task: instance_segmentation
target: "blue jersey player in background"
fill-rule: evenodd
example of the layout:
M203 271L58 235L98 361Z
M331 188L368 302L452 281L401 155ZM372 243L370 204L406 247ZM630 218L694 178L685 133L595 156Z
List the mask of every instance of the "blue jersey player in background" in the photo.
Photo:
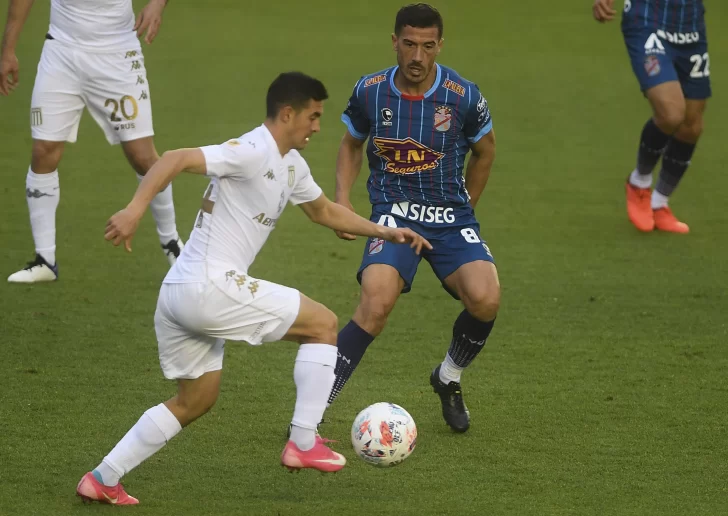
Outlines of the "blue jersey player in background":
M636 167L629 177L626 186L628 219L640 230L647 232L655 229L677 233L689 233L689 227L674 216L668 206L668 200L686 171L703 128L703 116L707 99L711 96L710 75L710 61L708 52L703 0L625 0L622 21L622 30L633 70L644 94L651 104L653 116L645 125L642 131ZM595 0L593 7L594 16L599 22L611 21L616 14L613 8L614 0ZM661 157L663 161L655 189L651 192L652 171Z
M378 239L367 240L358 277L361 284L360 303L352 319L339 333L336 379L329 401L333 402L375 337L380 334L400 294L410 291L421 257L427 261L447 291L463 302L465 308L454 323L452 340L444 360L431 374L430 383L441 399L443 416L453 430L463 432L469 428L469 413L463 401L460 380L461 374L482 349L493 327L499 306L500 290L496 269L489 249L482 237L474 210L488 179L495 154L495 141L489 109L477 86L450 69L434 62L442 47L443 22L438 10L426 4L414 4L403 7L397 14L392 39L398 65L361 78L357 83L342 119L348 127L338 153L336 202L353 209L348 196L362 165L365 141L370 173L367 185L372 207L371 220L391 227L408 227L419 232L432 243L433 249L418 256L407 246L391 244ZM465 176L463 170L469 150L471 155ZM353 235L339 234L340 238L353 239Z

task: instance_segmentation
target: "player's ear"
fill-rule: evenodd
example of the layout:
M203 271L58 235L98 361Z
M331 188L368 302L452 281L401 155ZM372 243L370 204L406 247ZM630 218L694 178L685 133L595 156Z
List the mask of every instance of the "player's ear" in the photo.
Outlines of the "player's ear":
M444 38L441 38L438 44L437 55L441 51L444 43Z
M393 51L397 52L397 35L394 33L393 32L391 36L392 38L392 43Z

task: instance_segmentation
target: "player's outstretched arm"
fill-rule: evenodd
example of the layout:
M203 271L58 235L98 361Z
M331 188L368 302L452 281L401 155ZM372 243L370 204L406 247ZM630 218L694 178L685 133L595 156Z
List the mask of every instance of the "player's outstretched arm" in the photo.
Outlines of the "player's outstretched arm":
M122 210L113 215L106 224L105 239L111 241L116 247L123 241L127 251L131 252L131 241L142 217L152 199L172 181L182 171L199 174L207 173L206 162L203 152L198 148L181 149L165 152L162 156L147 173L139 185L131 202Z
M593 15L595 19L601 23L607 22L613 20L616 14L614 7L613 9L614 0L594 0L593 9Z
M33 0L10 0L7 19L0 52L0 94L6 96L17 87L19 79L19 64L16 54L16 47L20 34L33 4Z
M465 180L466 189L470 195L470 202L472 207L475 208L487 183L495 157L495 139L494 130L491 130L474 144L470 145L472 154L468 163L466 171Z
M364 141L356 138L347 131L342 139L337 157L336 170L336 193L335 197L336 203L347 208L353 212L354 208L350 200L350 192L359 174L363 160L363 149ZM356 238L353 234L336 231L337 237L347 240L353 240Z
M315 200L310 202L299 204L310 220L331 229L356 235L378 238L396 243L407 243L419 254L422 248L432 249L431 244L421 236L408 228L392 228L378 225L358 215L349 209L331 201L323 194Z
M155 38L161 26L163 12L168 0L149 0L148 4L140 11L137 17L134 29L137 33L137 37L141 38L146 31L144 40L146 44L151 44Z

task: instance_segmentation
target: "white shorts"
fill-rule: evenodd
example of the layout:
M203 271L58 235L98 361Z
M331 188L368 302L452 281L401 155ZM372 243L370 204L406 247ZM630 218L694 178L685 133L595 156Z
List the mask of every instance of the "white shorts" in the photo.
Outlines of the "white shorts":
M220 370L222 366L225 340L246 341L253 345L279 340L288 332L298 315L300 304L300 292L294 289L251 277L246 274L229 273L219 280L211 280L207 283L162 284L155 315L155 330L157 335L160 364L165 377L169 379L195 379L207 372Z
M82 113L85 106L105 133L107 141L111 144L152 136L153 130L151 100L142 51L139 47L120 52L106 53L92 53L52 40L46 39L38 66L31 102L31 131L33 139L75 142Z

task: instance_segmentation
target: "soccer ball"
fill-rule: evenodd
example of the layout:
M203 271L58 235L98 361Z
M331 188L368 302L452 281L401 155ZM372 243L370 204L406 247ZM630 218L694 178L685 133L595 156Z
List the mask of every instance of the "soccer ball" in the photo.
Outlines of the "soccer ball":
M412 452L416 446L417 430L414 420L406 410L396 404L381 402L369 406L363 410L356 416L351 431L352 445L358 456L368 463L378 467L385 467L394 466L405 460Z

